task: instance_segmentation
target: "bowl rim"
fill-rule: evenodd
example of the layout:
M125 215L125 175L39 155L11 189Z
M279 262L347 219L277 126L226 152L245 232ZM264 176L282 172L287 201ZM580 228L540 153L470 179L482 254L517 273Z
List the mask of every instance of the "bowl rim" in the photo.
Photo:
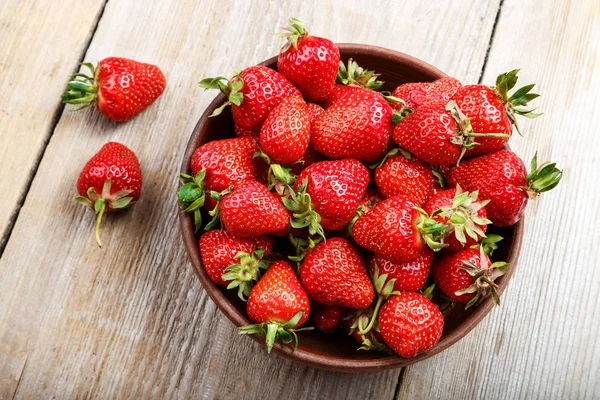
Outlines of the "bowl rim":
M357 362L314 353L300 348L294 351L291 346L276 342L272 349L285 357L313 367L340 372L372 372L404 367L434 356L457 342L471 331L490 312L494 305L491 298L487 298L455 329L447 335L443 335L439 342L429 351L409 359L383 353L381 358L366 359ZM192 218L177 205L181 233L186 251L195 273L207 294L228 319L237 327L252 323L226 297L218 286L211 281L203 267L192 223ZM424 70L440 77L449 76L432 65L416 58L400 52L372 45L349 43L336 43L340 51L367 56L376 55L391 62L401 61L407 66ZM214 110L226 100L224 94L218 94L207 107L195 126L187 144L180 172L190 173L190 161L196 148L195 144L204 122ZM511 267L503 277L498 289L499 295L505 290L516 268L522 244L523 237L524 217L513 228L513 238L507 261ZM276 63L277 55L257 64L265 66ZM264 338L257 335L249 335L256 341L264 345Z

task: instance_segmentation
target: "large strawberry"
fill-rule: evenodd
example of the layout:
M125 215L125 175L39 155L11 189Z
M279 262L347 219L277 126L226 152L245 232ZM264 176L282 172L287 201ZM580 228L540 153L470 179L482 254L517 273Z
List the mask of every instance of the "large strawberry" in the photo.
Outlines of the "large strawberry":
M492 264L489 258L484 252L482 248L468 248L458 252L443 256L435 260L432 273L439 289L447 296L453 300L462 303L467 303L466 308L479 303L491 295L494 304L499 304L499 297L496 291L497 286L494 281L508 271L508 264L504 262L496 262Z
M323 228L333 230L341 228L350 222L355 213L369 183L369 172L359 161L351 159L325 161L314 163L303 170L296 180L295 189L297 193L293 194L292 198L283 200L286 207L295 214L295 218L292 222L293 227L300 228L308 226L313 232L318 229L319 222Z
M297 87L298 87L307 100L314 102L319 102L325 99L335 84L340 56L338 48L330 40L310 35L299 20L292 17L289 21L290 26L286 28L287 32L282 34L287 40L279 55L277 69Z
M520 220L528 199L534 199L541 193L556 187L562 177L562 171L557 169L555 163L547 163L537 166L537 154L532 161L529 175L522 161L516 154L509 150L501 150L496 152L465 160L458 166L452 167L447 175L449 184L453 186L458 185L468 191L479 191L479 198L491 201L485 206L487 215L494 225L503 226L513 225Z
M252 289L247 304L248 317L256 324L240 327L240 334L260 334L266 337L267 350L270 354L274 342L278 339L285 343L290 343L295 340L297 347L298 341L296 333L301 325L308 319L310 312L310 306L308 298L293 269L290 265L283 261L279 261L274 263Z
M269 157L272 162L280 164L291 164L301 159L304 155L309 144L311 127L309 114L307 112L306 105L300 98L292 97L283 101L270 112L261 129L259 140L262 149Z
M380 332L384 342L395 352L402 357L411 358L428 351L440 340L443 331L444 323L443 316L438 307L423 295L418 293L404 292L390 298L382 308L378 318Z
M273 240L266 236L254 238L237 238L227 231L215 229L204 233L199 240L199 248L203 265L209 277L215 284L232 289L238 287L238 296L244 301L249 294L252 285L259 277L260 269L266 269L267 265L262 261L262 257L271 251L273 244Z
M321 305L315 302L312 312L312 320L315 327L318 330L325 333L334 333L342 324L346 309L342 307Z
M411 110L415 110L421 106L436 103L447 103L462 84L457 79L450 77L444 77L438 79L433 82L413 82L401 84L392 92L392 96L402 99L405 103L390 102L391 107L400 112L405 107Z
M434 257L434 253L430 249L425 248L419 257L411 261L400 263L393 262L382 257L375 255L372 259L370 265L370 274L374 276L377 271L379 275L387 275L386 282L390 280L394 279L393 290L398 291L404 291L415 292L420 290L426 282Z
M353 158L367 162L373 162L383 157L391 146L392 110L384 97L379 93L369 89L356 89L342 97L313 121L311 128L311 145L319 152L330 158Z
M324 305L338 306L350 308L366 308L372 303L374 296L374 290L366 269L365 263L354 247L345 239L339 237L328 238L326 242L318 244L305 258L300 269L300 277L303 285L310 299Z
M77 183L77 188L79 195L73 199L97 213L97 220L95 234L97 245L102 247L99 233L103 214L124 210L132 206L141 196L142 175L138 160L133 152L125 146L116 142L109 142L102 147L86 164L80 174Z
M375 170L375 182L380 192L387 198L401 194L411 198L421 207L432 196L435 183L435 179L430 166L399 149L394 149Z
M209 78L204 79L200 82L200 86L205 89L218 89L229 99L212 114L219 115L226 106L231 105L233 118L236 125L241 129L253 131L258 131L272 109L287 97L297 97L302 98L300 91L289 82L283 75L272 69L262 66L254 66L245 69L240 73L229 80L223 77Z
M418 208L414 201L403 195L399 195L385 200L356 220L352 229L352 236L359 245L377 254L394 262L406 262L414 260L420 256L426 245L435 250L440 250L444 246L440 241L443 237L445 226L430 218L423 210Z
M475 191L471 193L463 191L459 185L455 189L451 189L439 191L427 202L423 208L432 218L446 226L444 242L447 246L445 251L457 251L465 247L472 246L478 242L484 237L487 229L487 225L491 223L487 218L487 214L484 207L489 203L489 200L480 201L478 197L479 192Z
M96 105L97 109L105 116L112 120L121 122L130 120L149 106L162 94L166 86L166 81L162 72L157 66L117 57L112 57L101 60L96 68L90 63L81 64L90 70L91 75L80 73L73 75L73 79L67 84L68 90L61 96L64 103L82 105L81 109L91 105Z

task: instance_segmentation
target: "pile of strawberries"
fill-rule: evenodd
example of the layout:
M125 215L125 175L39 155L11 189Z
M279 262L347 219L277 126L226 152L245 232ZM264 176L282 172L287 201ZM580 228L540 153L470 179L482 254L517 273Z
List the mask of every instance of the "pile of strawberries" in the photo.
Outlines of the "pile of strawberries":
M498 303L495 280L510 267L504 262L494 262L489 258L501 237L487 234L488 225L509 226L520 220L528 200L558 185L562 173L551 163L538 166L535 157L529 174L520 158L505 147L518 115L537 117L524 106L539 95L532 93L533 84L509 93L516 84L518 69L499 76L495 86L464 85L449 76L430 83L404 83L391 93L379 93L378 75L359 67L355 61L341 62L339 49L329 40L309 35L299 20L291 19L276 70L253 65L228 80L222 77L204 79L199 84L206 89L219 89L228 99L214 114L230 105L237 138L214 140L195 149L190 166L193 175L182 174L178 198L185 211L193 214L197 230L201 231L203 212L211 218L199 240L199 250L206 273L215 284L235 291L246 304L247 315L256 324L242 327L240 333L264 335L269 352L277 339L287 344L298 339L296 332L313 327L303 327L308 320L316 329L330 334L344 328L366 350L392 351L407 358L430 350L440 339L444 326L444 313L431 300L434 290L444 302L465 303L467 308L490 296Z

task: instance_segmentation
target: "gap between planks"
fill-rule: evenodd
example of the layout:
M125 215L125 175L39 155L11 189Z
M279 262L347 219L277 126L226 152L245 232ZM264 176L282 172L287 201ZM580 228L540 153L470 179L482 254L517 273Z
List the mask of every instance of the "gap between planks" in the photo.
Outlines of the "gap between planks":
M49 143L64 112L65 104L61 102L57 107L55 111L49 127L48 132L36 157L35 163L30 173L22 193L21 194L10 218L7 226L0 239L0 258L1 258L11 236L22 208L26 200L32 184ZM86 43L82 50L78 61L73 70L73 73L77 73L91 44L98 27L100 21L104 13L108 0L105 0L102 6L97 14L93 24L88 34Z

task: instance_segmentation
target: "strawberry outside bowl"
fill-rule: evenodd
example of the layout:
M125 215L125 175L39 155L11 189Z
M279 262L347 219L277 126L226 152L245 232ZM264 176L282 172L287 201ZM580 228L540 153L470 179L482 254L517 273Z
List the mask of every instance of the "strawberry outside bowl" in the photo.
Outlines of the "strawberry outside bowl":
M479 305L466 310L459 304L446 315L443 334L439 342L428 352L409 359L381 352L357 350L358 344L341 330L334 334L325 334L315 330L311 331L299 332L299 345L295 352L292 346L276 343L272 349L286 357L314 367L343 372L371 372L408 366L437 354L455 343L470 332L493 308L492 298L488 298ZM382 90L391 91L400 84L407 82L432 81L447 75L434 67L420 60L402 53L374 46L358 44L337 44L343 61L352 58L365 68L376 71L381 74L381 79L385 81ZM238 327L253 323L246 317L245 304L237 296L236 291L228 291L217 286L209 278L204 269L198 249L198 240L201 233L195 234L191 215L185 213L179 208L180 227L184 244L196 275L207 293L225 315ZM203 144L213 140L234 137L234 126L229 107L218 117L209 118L213 111L226 101L225 95L219 94L209 105L198 122L189 140L182 163L181 172L190 173L190 163L194 150ZM504 291L516 267L523 236L523 219L515 225L508 228L490 227L489 233L495 233L505 237L492 257L495 260L504 260L510 264L510 269L506 274L497 280L499 295ZM259 64L276 69L277 57L273 57ZM250 335L253 339L264 345L264 338L257 335ZM236 340L249 340L241 336Z

